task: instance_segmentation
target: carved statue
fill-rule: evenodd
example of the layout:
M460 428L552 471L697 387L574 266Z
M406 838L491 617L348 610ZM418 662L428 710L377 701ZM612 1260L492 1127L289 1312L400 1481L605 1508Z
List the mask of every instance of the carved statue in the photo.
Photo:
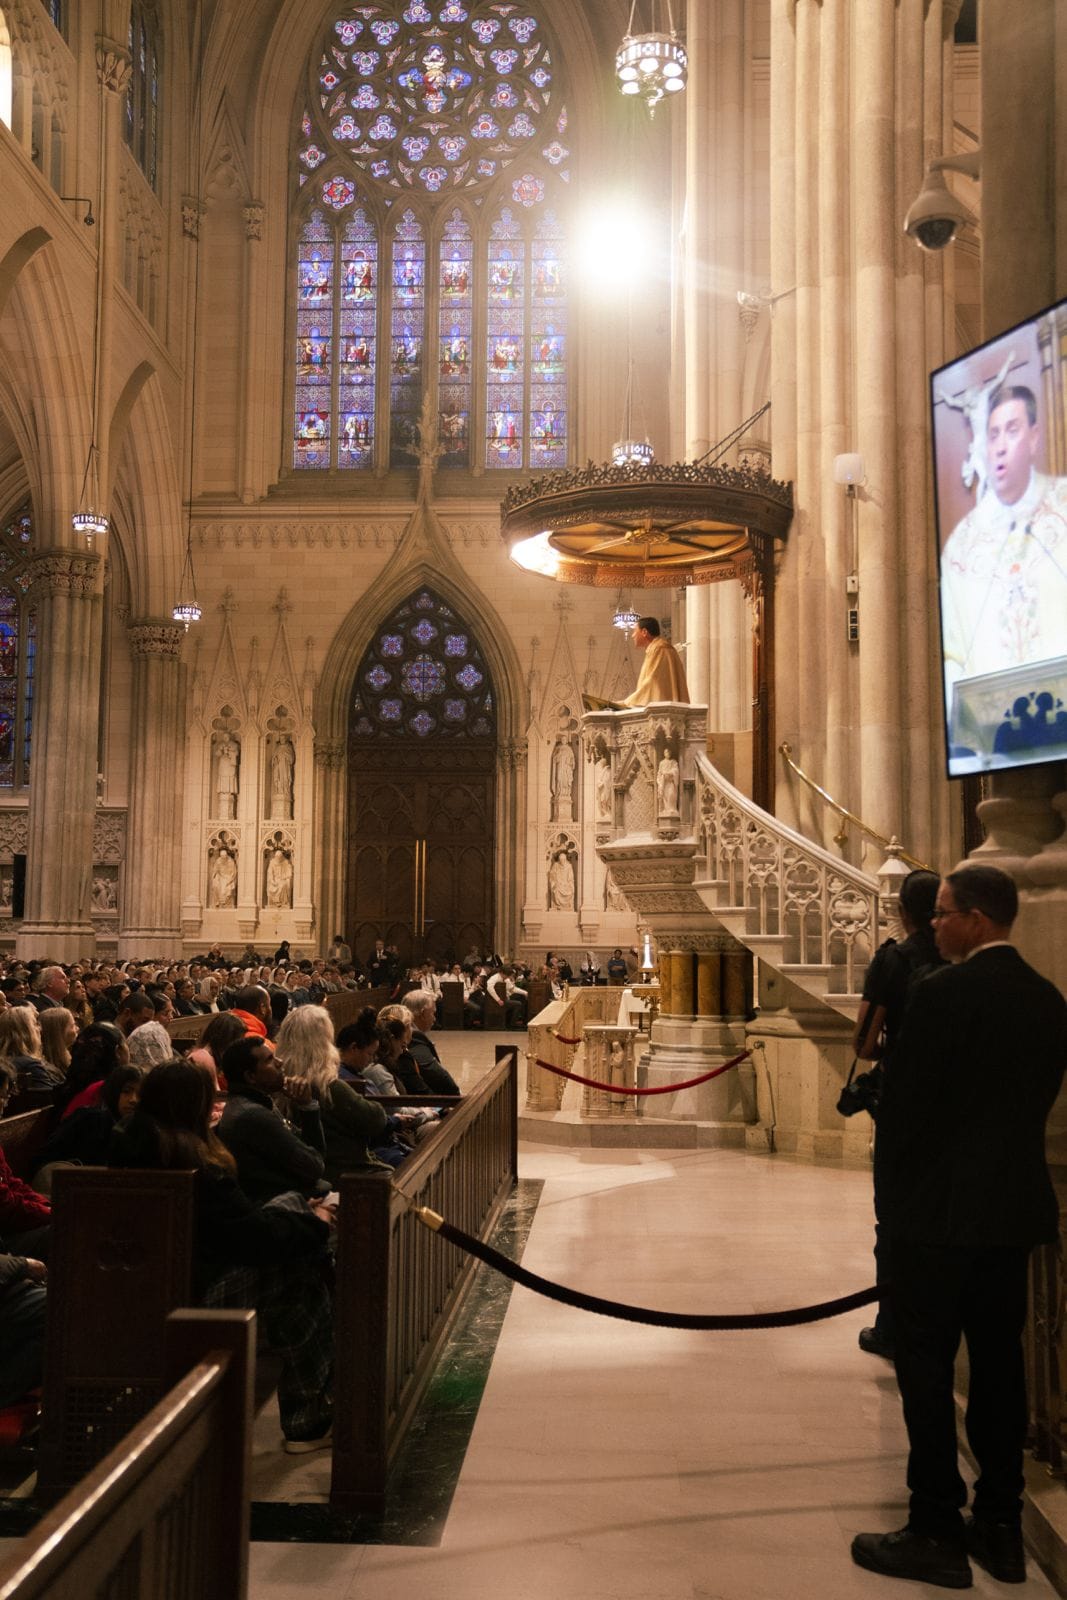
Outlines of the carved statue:
M266 905L272 908L289 908L292 904L293 870L291 862L282 849L276 848L272 852L268 861L266 879Z
M610 822L612 818L612 778L610 764L606 757L600 756L595 763L595 789L596 817L598 821Z
M575 903L575 876L573 866L565 851L560 850L555 856L549 871L550 906L553 910L573 911Z
M235 906L237 897L237 863L230 851L223 846L215 855L211 866L209 886L209 903L213 908L222 909Z
M92 909L98 912L109 912L115 910L117 905L116 888L114 881L101 875L93 877L91 898Z
M557 819L570 820L573 814L573 793L575 770L575 756L573 746L568 740L561 740L555 747L552 758L550 780L552 797L555 803L555 814Z
M657 797L659 814L667 816L678 816L679 770L678 762L668 755L660 761L657 773Z
M224 732L219 739L216 750L216 773L215 778L216 816L229 820L235 818L239 783L238 775L240 756L240 745L232 734Z
M272 748L270 763L271 791L271 804L270 813L272 817L291 819L293 815L293 783L295 763L295 755L291 739L286 735L280 735L275 738Z

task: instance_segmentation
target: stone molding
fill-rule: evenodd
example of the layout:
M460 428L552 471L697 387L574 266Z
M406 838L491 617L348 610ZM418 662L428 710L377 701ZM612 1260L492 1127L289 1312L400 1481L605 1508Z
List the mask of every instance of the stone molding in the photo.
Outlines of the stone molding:
M125 94L132 74L132 62L128 49L104 35L98 35L96 42L96 61L97 77L100 87L117 95Z
M76 552L55 550L40 554L30 564L30 594L36 597L44 593L55 595L65 594L87 597L93 594L101 557L96 552Z
M0 810L0 857L11 856L25 853L27 849L28 829L27 810Z
M258 241L262 239L265 214L265 205L259 201L251 201L241 209L245 227L245 236L247 241Z
M393 550L400 542L406 526L405 521L358 520L358 514L345 519L329 514L318 521L312 508L301 520L252 522L247 520L216 519L195 522L195 537L198 549L309 549L324 548ZM442 523L449 544L453 547L489 549L497 547L498 537L495 524L487 519L486 523Z
M131 654L136 657L179 659L186 634L185 628L180 624L154 619L142 619L129 624L127 630Z

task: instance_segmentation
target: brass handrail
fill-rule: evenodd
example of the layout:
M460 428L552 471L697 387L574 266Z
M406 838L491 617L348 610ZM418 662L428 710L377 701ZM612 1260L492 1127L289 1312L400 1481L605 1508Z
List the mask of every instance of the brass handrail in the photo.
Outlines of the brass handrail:
M779 752L799 778L815 792L845 820L849 821L867 835L887 848L891 849L913 868L930 871L936 870L903 849L895 839L889 839L863 821L839 802L805 772L792 758L791 746L786 742L779 745ZM837 842L843 845L845 836L837 836Z

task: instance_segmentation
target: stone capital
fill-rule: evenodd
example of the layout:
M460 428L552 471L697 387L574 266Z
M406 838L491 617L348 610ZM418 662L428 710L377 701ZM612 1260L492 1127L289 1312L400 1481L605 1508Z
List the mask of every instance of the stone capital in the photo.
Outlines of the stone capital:
M195 241L199 239L201 221L205 212L206 208L202 200L197 197L187 195L182 197L181 210L183 235Z
M180 657L182 644L186 636L184 625L161 619L138 619L128 625L127 632L131 653L134 657L147 657L175 659Z
M104 35L98 35L96 41L96 63L98 83L102 89L120 95L126 92L132 72L132 63L128 48Z
M71 595L83 597L92 596L101 557L95 552L81 552L54 550L41 553L30 565L30 593L35 599L45 595Z

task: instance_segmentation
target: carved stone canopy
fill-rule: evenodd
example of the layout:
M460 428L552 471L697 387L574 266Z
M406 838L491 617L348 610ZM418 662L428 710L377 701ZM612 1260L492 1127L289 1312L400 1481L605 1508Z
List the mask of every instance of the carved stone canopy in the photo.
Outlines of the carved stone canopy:
M502 505L502 533L514 558L517 546L530 539L540 540L545 561L537 569L563 582L615 588L674 586L738 578L752 585L753 569L769 577L775 543L785 539L793 514L792 487L753 467L705 467L688 463L617 466L589 463L581 469L551 473L510 489Z

